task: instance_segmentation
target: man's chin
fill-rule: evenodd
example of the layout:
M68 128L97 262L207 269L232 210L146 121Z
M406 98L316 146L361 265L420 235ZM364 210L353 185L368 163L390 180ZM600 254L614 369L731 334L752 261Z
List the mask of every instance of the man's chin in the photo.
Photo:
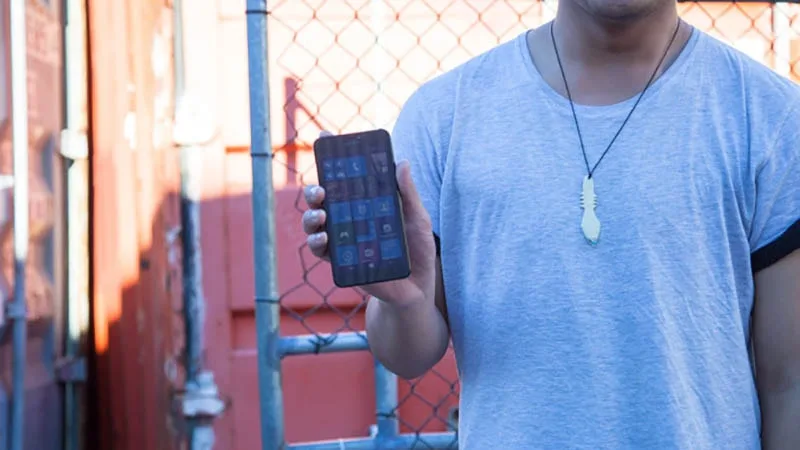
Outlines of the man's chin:
M607 22L619 24L633 23L642 19L653 13L657 8L657 3L652 1L632 0L589 0L589 11L596 17Z

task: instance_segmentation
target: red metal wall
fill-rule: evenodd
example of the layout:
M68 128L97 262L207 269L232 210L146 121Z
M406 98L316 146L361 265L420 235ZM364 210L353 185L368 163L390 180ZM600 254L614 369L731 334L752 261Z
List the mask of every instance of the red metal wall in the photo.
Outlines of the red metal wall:
M172 112L171 63L171 11L162 0L128 0L110 1L88 0L88 16L90 59L90 119L92 270L92 327L95 356L91 364L93 423L90 440L98 450L177 449L178 426L171 403L175 388L181 385L182 323L180 313L180 269L174 237L179 227L177 154L172 147L170 129Z
M170 89L170 57L170 12L162 0L89 1L91 60L93 248L93 334L97 356L91 366L95 384L94 417L98 424L97 449L177 449L179 423L169 403L182 382L180 353L183 347L179 259L176 242L170 240L179 224L177 196L177 155L169 143ZM187 85L211 114L218 135L206 149L201 216L204 288L207 307L205 364L214 372L222 394L230 401L229 408L216 423L218 450L248 450L259 448L260 437L253 291L251 189L250 175L246 27L242 0L195 0L186 9ZM273 18L270 45L272 136L277 155L274 175L277 192L278 272L285 310L281 328L284 335L340 330L345 323L352 329L363 329L363 311L356 309L361 297L352 290L338 290L325 297L330 307L318 309L325 293L333 287L326 264L309 270L314 261L303 246L298 205L299 180L313 181L312 154L299 142L311 142L320 126L349 126L358 109L336 84L337 93L326 97L329 85L319 84L320 66L334 72L342 66L336 57L309 59L308 49L298 47L298 32L308 47L331 33L312 23L316 14L306 2L270 2L283 10ZM287 439L291 442L366 435L368 426L374 422L373 361L367 352L289 357L282 363ZM435 412L442 419L455 403L455 366L450 354L438 368L446 377L429 376L415 387L411 397L409 384L400 382L404 429L444 430L442 420L426 421L435 411L431 404L442 403ZM685 5L692 22L705 29L718 25L731 5ZM744 14L724 19L726 35L740 35L763 15L764 5L747 5ZM312 2L344 28L354 8L343 0ZM404 97L421 81L406 77L392 80L396 95ZM370 83L349 85L347 95L369 97ZM424 69L419 53L402 61L403 70ZM303 63L309 74L301 93L296 91ZM491 37L468 44L472 50L493 45ZM413 17L430 15L430 9L418 8ZM460 2L429 0L440 6ZM353 46L363 40L349 36Z

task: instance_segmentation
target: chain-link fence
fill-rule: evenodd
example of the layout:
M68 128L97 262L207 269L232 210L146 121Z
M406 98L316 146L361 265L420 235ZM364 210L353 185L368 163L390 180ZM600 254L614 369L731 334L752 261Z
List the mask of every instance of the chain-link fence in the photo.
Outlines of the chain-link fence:
M281 0L268 2L268 34L271 106L271 130L275 186L299 186L317 182L311 147L321 129L340 134L380 127L390 129L404 102L420 84L489 49L553 18L557 6L554 1L514 0ZM458 380L450 351L445 361L419 380L397 383L396 379L379 366L376 381L377 418L374 438L291 446L295 448L456 448ZM359 291L335 289L330 279L330 266L315 259L304 244L298 244L295 254L277 262L281 271L297 272L296 284L279 286L283 320L298 321L307 334L282 339L279 354L286 355L367 349L363 331L365 299ZM731 44L785 76L800 79L800 6L788 3L683 2L678 7L683 18L697 28ZM293 217L280 220L297 227L305 206L298 188ZM315 316L332 313L336 318L335 325L315 325ZM276 239L285 238L280 227Z

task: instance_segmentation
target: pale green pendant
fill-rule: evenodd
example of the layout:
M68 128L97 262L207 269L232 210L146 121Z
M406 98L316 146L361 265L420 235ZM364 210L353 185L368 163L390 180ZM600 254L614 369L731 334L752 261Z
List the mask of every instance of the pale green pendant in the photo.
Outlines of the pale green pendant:
M595 193L594 183L594 179L587 175L583 181L583 187L581 197L581 206L583 209L583 215L581 223L581 227L585 238L590 245L595 246L598 242L600 234L601 226L600 222L595 213L595 209L597 205L597 197Z

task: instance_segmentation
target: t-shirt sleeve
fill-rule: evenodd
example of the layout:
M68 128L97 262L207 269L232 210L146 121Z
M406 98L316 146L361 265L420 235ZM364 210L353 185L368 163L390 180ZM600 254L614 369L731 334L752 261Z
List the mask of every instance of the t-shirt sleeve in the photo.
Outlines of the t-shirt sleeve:
M782 124L772 149L757 171L756 180L755 208L750 231L751 260L753 272L757 272L775 263L796 250L800 249L800 110L796 106Z
M424 116L424 110L425 106L420 94L418 93L411 96L402 109L392 130L392 145L396 161L406 160L410 163L413 180L423 203L431 218L432 226L438 249L439 245L440 215L440 197L442 182L442 171L441 154L430 131L430 125Z

